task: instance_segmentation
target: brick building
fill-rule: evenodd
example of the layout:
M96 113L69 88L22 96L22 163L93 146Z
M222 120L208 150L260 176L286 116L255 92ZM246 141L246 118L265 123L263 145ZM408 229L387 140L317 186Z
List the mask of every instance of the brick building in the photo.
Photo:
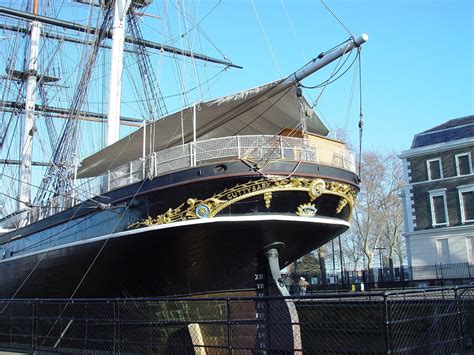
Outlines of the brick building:
M415 267L424 265L466 263L474 263L474 171L473 167L474 147L474 115L451 120L445 123L418 134L414 138L410 149L402 152L399 156L403 161L406 186L402 195L405 213L405 232L408 261L410 265Z

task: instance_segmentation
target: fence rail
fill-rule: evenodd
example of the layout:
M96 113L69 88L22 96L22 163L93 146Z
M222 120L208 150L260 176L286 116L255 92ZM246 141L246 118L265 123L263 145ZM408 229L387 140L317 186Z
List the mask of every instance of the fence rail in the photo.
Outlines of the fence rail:
M418 266L407 266L385 267L360 270L353 270L327 269L321 273L321 271L310 273L291 272L284 275L284 281L291 294L299 294L301 291L298 285L298 280L302 277L311 282L308 288L308 292L324 290L350 290L354 288L360 291L363 286L363 290L382 289L396 289L420 287L428 287L450 286L474 283L474 263L464 262L459 263L426 265Z
M234 353L302 351L306 353L322 352L379 353L429 353L471 353L474 334L474 286L426 290L368 293L322 294L302 297L280 298L135 299L19 300L0 300L0 348L11 351L39 351L69 353L97 351L101 352L192 353L207 354Z

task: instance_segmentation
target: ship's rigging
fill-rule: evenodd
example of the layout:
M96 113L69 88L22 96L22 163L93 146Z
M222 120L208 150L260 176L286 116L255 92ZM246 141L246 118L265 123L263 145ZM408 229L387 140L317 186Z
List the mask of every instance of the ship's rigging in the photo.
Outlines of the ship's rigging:
M2 89L0 100L1 123L0 138L0 148L2 155L0 162L0 172L10 172L3 177L16 175L15 169L25 160L21 157L15 157L15 138L6 145L6 141L22 124L23 116L34 112L34 123L24 129L28 131L24 136L36 139L22 145L34 148L33 155L38 157L38 149L42 157L27 163L29 169L40 166L45 176L40 180L29 181L19 176L15 181L20 181L19 188L26 191L20 197L4 202L3 214L11 212L15 209L11 204L12 200L20 201L18 205L20 209L25 207L45 205L56 195L67 195L73 193L73 182L78 154L85 154L78 151L81 139L78 135L78 128L82 121L105 123L107 115L100 112L101 106L88 98L87 89L96 81L92 74L98 64L99 50L112 48L108 41L114 35L111 27L114 2L96 3L89 1L85 5L89 5L89 19L86 24L60 20L55 18L61 7L47 4L47 8L35 13L37 6L22 5L18 8L10 8L0 7L0 15L4 20L0 25L2 32L11 35L10 58L7 62L5 75L1 75ZM144 39L139 25L140 17L144 14L138 10L150 2L133 1L127 14L128 34L124 36L125 46L124 51L133 57L138 69L134 79L140 78L141 83L135 86L137 92L142 98L134 101L144 107L139 118L123 116L119 117L121 125L138 127L142 125L143 120L156 120L168 113L149 52L156 51L162 56L169 54L174 58L180 57L203 61L227 67L239 67L226 58L218 59L189 50L177 48L173 46ZM56 55L66 44L84 47L76 53L82 52L82 63L77 86L69 84L64 80L63 74L57 75L58 68L65 65L56 59ZM38 49L42 60L37 60L39 66L38 70L28 70L27 61L23 63L21 70L16 69L21 55L15 52L21 40L24 44L23 53L27 54L32 49L29 40L31 33L29 22L38 23L41 28L38 38L42 41ZM36 82L36 87L31 90L37 99L30 99L29 109L25 104L25 88L29 72ZM35 197L31 204L29 189L34 186ZM54 48L45 61L45 53L49 46ZM9 195L16 189L10 180ZM65 119L64 124L54 120L59 117ZM97 89L91 88L90 92L97 96ZM61 93L69 92L66 97L60 98ZM70 92L72 87L76 87L75 93ZM52 47L49 42L57 42ZM36 134L39 129L43 135ZM17 96L11 96L15 91ZM52 14L51 18L45 14Z
M26 197L16 198L25 206L47 206L55 196L69 196L75 193L74 181L79 157L85 155L79 144L83 139L78 135L80 125L89 131L88 143L103 142L103 136L97 140L97 129L85 127L82 121L104 123L107 114L103 112L104 104L100 104L97 94L105 89L98 81L94 72L100 69L99 76L109 75L97 59L101 50L110 53L110 40L113 36L112 24L113 20L112 11L115 2L96 3L87 1L89 17L86 23L72 22L55 19L58 10L53 8L38 14L30 13L28 7L23 10L0 7L0 16L5 16L6 22L0 24L3 33L15 34L14 40L18 41L18 37L28 40L31 28L24 24L30 21L41 23L42 56L39 68L35 74L37 98L29 110L37 114L36 122L28 131L30 136L39 136L36 131L41 130L47 133L39 142L42 158L32 159L30 165L41 167L44 178L23 184L27 187L35 187L33 203ZM223 59L213 58L187 49L183 49L145 39L140 28L142 1L132 2L127 14L127 31L124 35L124 51L127 56L124 70L131 64L136 64L135 76L129 74L134 82L131 89L143 99L132 100L128 97L122 101L141 104L142 108L133 112L139 117L131 117L129 110L126 115L119 114L120 126L142 127L144 121L154 121L169 113L156 73L156 67L150 57L150 50L163 55L169 54L174 60L178 56L186 58L195 70L197 60L220 65L220 72L230 67L240 68L228 60L219 49ZM13 144L5 145L5 138L18 128L20 120L28 111L24 102L25 83L28 79L27 62L23 63L22 70L18 70L18 61L21 56L13 54L17 46L13 45L6 73L2 77L3 91L0 100L1 121L0 146L2 153L0 171L10 170L5 176L16 176L13 170L24 159L15 158ZM80 46L82 55L77 57L84 58L76 76L77 86L64 81L63 63L55 60L56 55L43 56L47 49L53 48L52 54L69 45ZM347 56L339 61L329 79L311 87L323 89L348 71L357 58L345 65L349 60ZM217 121L208 123L213 127L217 127L229 121L234 116L251 109L254 104L247 104L223 115ZM184 130L182 121L181 134L178 140L167 137L167 145L188 141L191 133ZM194 25L183 27L181 38L188 37L193 30L199 30L199 22L197 18ZM193 90L183 85L183 80L179 80L182 103L187 104L186 94ZM301 126L291 128L305 130L305 108L300 106ZM185 18L189 16L178 4L175 9ZM151 152L155 150L155 139L149 138ZM331 56L336 47L318 56ZM300 79L295 76L287 79L289 85ZM25 41L23 54L28 54L29 42ZM171 37L169 44L176 44L180 37ZM151 129L147 134L154 136L155 125L151 125ZM102 64L111 59L102 54ZM58 92L67 92L66 96L60 99ZM183 76L177 64L178 77ZM20 96L11 97L14 91ZM93 151L102 146L94 145ZM62 118L64 123L58 122L57 118ZM199 79L194 88L199 88ZM299 83L301 88L310 88ZM341 44L352 42L353 38ZM10 190L14 189L12 179ZM25 180L18 176L17 181Z
M66 104L45 88L47 83L60 91L68 87L51 71L53 60L44 56L41 32L49 26L61 26L63 21L39 17L36 0L31 15L26 15L32 22L26 33L31 40L22 52L27 61L7 68L7 79L22 89L19 101L5 94L1 104L12 112L26 117L20 144L22 172L20 176L2 175L20 183L19 210L3 220L0 241L4 256L0 261L0 295L13 298L36 293L72 297L135 293L180 295L245 288L261 270L262 252L266 254L273 279L279 283L279 249L287 244L292 246L281 254L285 265L347 229L358 188L354 160L342 143L327 138L328 131L302 95L301 81L318 70L339 59L330 78L323 83L323 90L343 67L342 57L360 47L368 36L352 37L338 48L321 54L287 77L252 89L206 101L200 91L198 104L186 105L188 99L183 95L184 108L169 115L147 48L141 32L135 7L148 3L144 1L115 0L90 6L87 24L68 24L68 29L86 34L82 41L61 41L61 47L67 43L89 44L84 50L69 53L76 85L69 88ZM127 71L131 56L138 66L127 94L139 87L145 92L143 118L150 121L120 140L122 66ZM100 121L104 116L95 113L101 93L107 107L107 147L83 159L78 169L80 130L91 134L82 141L93 144L98 134L83 124L88 111ZM24 178L33 165L33 138L41 128L50 134L49 141L38 139L43 156L51 155L51 162L43 167L45 171L32 205L25 192L36 183ZM151 269L157 252L165 252L157 258L163 270L176 260L184 276L173 277L179 284L171 285L169 271L155 288L153 277L143 277L142 271ZM184 56L198 85L197 61L206 57L192 52L175 49L171 54ZM127 269L118 270L123 266L137 267L139 271L124 283L112 281L112 275L122 278ZM50 114L64 108L65 118L59 130ZM221 231L233 231L232 239L243 244L234 249ZM95 179L97 189L74 183L76 178L89 182ZM208 256L211 249L220 254L210 269ZM177 64L177 75L184 93L183 69ZM17 18L19 10L12 11L0 9L0 13ZM39 120L36 109L43 107L47 116ZM210 61L234 67L227 59ZM109 55L101 56L101 49L110 47ZM8 119L2 128L18 123ZM130 57L122 62L125 46ZM12 63L18 60L13 48L11 52ZM125 25L127 16L130 35L126 36ZM13 158L4 167L15 167ZM185 25L183 35L188 36L190 28ZM186 13L178 3L178 10L184 17ZM142 259L145 251L155 254ZM203 285L204 275L212 282ZM136 242L145 240L140 250ZM286 289L281 285L280 293L285 295ZM105 90L101 82L110 82ZM139 251L130 258L127 253ZM294 241L293 233L301 237Z

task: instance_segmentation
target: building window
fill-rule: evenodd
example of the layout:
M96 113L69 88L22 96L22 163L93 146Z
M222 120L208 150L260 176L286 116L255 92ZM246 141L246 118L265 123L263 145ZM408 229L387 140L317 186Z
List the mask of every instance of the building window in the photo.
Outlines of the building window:
M474 237L468 237L466 238L467 250L468 262L470 263L474 263Z
M474 184L469 185L458 186L458 192L460 205L461 217L461 222L463 223L470 222L474 222Z
M445 225L449 225L448 217L446 201L446 188L429 191L430 196L430 200L432 221L432 227Z
M427 160L427 166L428 180L434 180L441 179L443 178L442 169L441 159L440 158L436 158L436 159Z
M438 262L442 264L450 264L450 260L449 249L448 239L438 239L437 241L436 239L436 244L437 252Z
M472 167L471 155L469 151L468 153L464 153L455 155L456 164L456 168L457 174L458 176L471 174L471 165Z

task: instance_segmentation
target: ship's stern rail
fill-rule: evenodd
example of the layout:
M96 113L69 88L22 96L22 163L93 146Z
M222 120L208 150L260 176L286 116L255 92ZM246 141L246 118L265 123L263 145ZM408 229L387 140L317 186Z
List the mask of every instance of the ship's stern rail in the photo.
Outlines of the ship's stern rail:
M89 179L77 187L73 194L66 196L59 196L50 200L48 206L37 206L30 209L26 221L25 214L18 214L3 223L5 228L21 227L60 212L81 202L115 189L142 181L147 178L152 179L156 177L177 171L211 163L227 162L234 160L242 160L258 168L275 161L287 161L306 162L335 167L355 173L355 162L352 152L341 143L323 138L319 139L313 136L309 139L283 136L257 135L245 135L203 140L174 147L150 154L144 158L138 159L107 172L103 175Z
M325 139L318 140L313 137L309 139L282 136L256 135L225 137L199 141L170 148L150 154L146 158L133 161L118 168L107 171L104 175L90 179L78 189L82 192L91 191L80 199L85 200L115 189L138 182L146 178L153 178L177 171L211 163L224 162L238 159L243 160L260 167L277 160L296 161L307 162L335 167L355 173L355 162L353 154L343 144L337 145L332 144Z
M355 173L355 162L351 151L345 148L342 144L336 146L324 140L307 139L279 136L257 135L259 136L234 136L205 140L174 147L151 154L144 159L140 159L107 172L104 177L94 178L102 181L107 180L106 192L141 180L147 177L152 178L176 171L216 162L225 162L238 159L247 161L260 167L277 160L298 161L307 162L336 167Z

